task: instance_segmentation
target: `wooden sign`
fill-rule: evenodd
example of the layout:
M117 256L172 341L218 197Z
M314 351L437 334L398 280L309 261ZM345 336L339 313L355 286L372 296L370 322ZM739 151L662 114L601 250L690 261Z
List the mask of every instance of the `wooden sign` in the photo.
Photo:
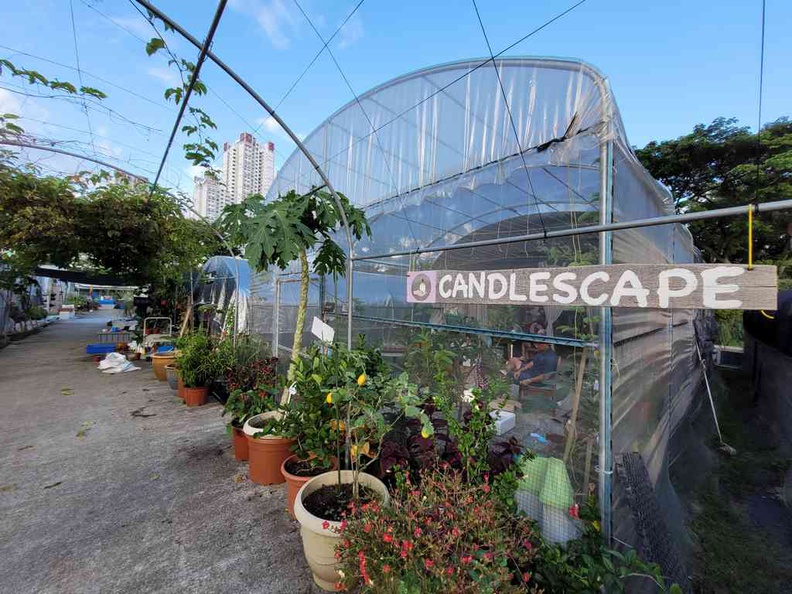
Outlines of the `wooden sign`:
M619 264L621 265L481 271L432 271L412 272L407 275L407 303L506 304L573 306L605 306L626 308L775 310L777 306L777 270L775 266L755 266L749 271L747 266L726 264L659 265L643 264Z

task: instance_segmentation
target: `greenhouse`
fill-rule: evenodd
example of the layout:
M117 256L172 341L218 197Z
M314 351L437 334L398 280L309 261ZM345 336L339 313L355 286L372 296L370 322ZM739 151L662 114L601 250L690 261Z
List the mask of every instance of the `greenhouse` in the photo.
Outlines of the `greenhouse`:
M639 453L673 533L677 501L668 479L669 440L691 407L700 379L694 341L696 314L693 310L612 309L607 307L421 304L407 302L406 277L409 272L439 270L478 271L627 263L656 264L697 262L697 253L688 230L679 224L545 238L547 232L672 214L672 195L648 174L633 154L606 78L587 63L563 59L511 58L496 60L497 69L480 60L451 63L414 72L376 87L338 110L303 141L339 192L366 212L373 235L352 245L352 335L365 334L368 341L381 346L389 362L416 367L416 345L428 340L431 348L449 348L463 356L458 378L463 389L509 377L509 364L522 354L551 349L555 368L535 385L511 385L506 409L514 412L516 424L503 433L537 453L536 469L518 494L521 506L538 519L544 506L545 529L563 541L567 527L547 525L550 507L597 495L605 533L632 542L636 537L629 510L614 490L618 480L615 465L621 455ZM283 358L290 349L299 288L293 269L260 283L250 296L248 330L268 336ZM346 337L350 302L345 279L313 278L307 319L318 315L335 328L338 341ZM291 190L304 194L324 184L304 155L296 150L281 168L267 198L272 199Z

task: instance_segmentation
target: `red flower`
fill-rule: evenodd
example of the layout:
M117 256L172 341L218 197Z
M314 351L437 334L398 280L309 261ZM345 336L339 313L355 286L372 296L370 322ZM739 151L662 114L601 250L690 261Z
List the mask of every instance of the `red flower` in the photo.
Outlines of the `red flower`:
M334 553L336 561L337 560L340 560L342 555L341 554L339 551L337 551Z
M459 537L460 534L458 528L455 526L454 526L451 531L452 536L456 538Z
M531 577L531 575L529 572L525 572L522 574L522 578L524 583L528 583Z
M343 519L340 523L340 530L342 531L346 529L347 523L345 519Z
M490 488L489 484L485 483L482 487L482 491L486 494L487 494L490 492Z
M391 567L387 564L384 564L382 567L382 572L386 574L390 572L391 571Z
M461 557L461 562L464 564L468 564L472 562L473 558L472 556L468 555Z
M339 581L334 584L335 591L346 591L347 589L344 583L340 581Z
M450 567L450 566L446 568L446 574L449 576L453 575L454 571L453 567Z
M343 542L343 546L346 548L349 548L351 545L351 543L349 539L345 539Z
M526 550L531 551L533 547L532 543L529 540L525 539L522 542L523 545Z
M419 538L421 536L422 532L421 528L419 527L417 527L414 531L413 533L415 538Z
M402 558L406 558L408 554L407 551L408 550L402 549L400 553L400 555Z
M329 529L330 525L329 521L325 520L322 524L322 528L325 530Z
M485 553L484 553L483 557L488 561L490 562L493 561L494 556L493 553L489 552Z
M434 566L434 562L428 559L424 559L424 564L426 569L429 569Z
M369 534L372 528L372 524L369 522L367 522L364 526L364 532Z
M579 507L577 503L576 503L571 506L570 507L568 511L569 514L572 518L579 519Z
M389 543L393 542L394 539L393 538L392 534L388 533L385 533L382 538L384 542Z

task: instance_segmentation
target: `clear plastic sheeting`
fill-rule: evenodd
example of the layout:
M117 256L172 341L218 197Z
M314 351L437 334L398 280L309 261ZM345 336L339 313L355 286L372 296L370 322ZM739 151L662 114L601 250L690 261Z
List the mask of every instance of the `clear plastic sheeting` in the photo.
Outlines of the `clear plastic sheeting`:
M201 274L200 282L194 294L194 307L199 308L204 318L210 318L210 328L213 333L222 333L226 328L227 322L232 324L235 315L238 328L244 328L246 323L251 271L246 261L228 256L214 256L204 264Z
M698 256L686 228L676 225L532 241L508 240L523 235L670 214L674 206L670 194L643 169L632 152L606 79L589 65L575 60L524 58L458 62L418 71L380 85L338 110L304 140L307 147L337 189L367 213L373 235L353 246L352 296L343 279L313 279L307 316L320 315L335 327L337 336L345 336L349 303L353 305L353 330L382 347L384 356L397 367L414 371L422 363L415 345L429 340L433 348L446 348L457 354L455 372L461 388L496 386L517 423L498 438L514 438L542 460L522 489L520 502L541 520L558 540L576 532L570 519L591 495L609 494L613 460L607 458L601 412L612 409L612 453L639 453L658 495L670 504L658 508L677 509L668 477L668 440L693 401L698 382L693 351L692 313L679 311L613 310L612 326L604 326L600 308L531 307L512 305L407 304L405 278L409 270L485 270L611 263L694 262ZM272 279L272 325L258 330L276 337L281 350L290 350L297 291L293 268ZM288 158L269 191L268 200L292 189L304 194L322 183L305 156L297 151ZM627 510L599 501L605 527L628 526ZM541 360L547 368L540 381L523 386L524 362ZM612 348L612 365L601 365L598 348L602 325ZM495 69L499 69L509 109L504 102ZM682 519L672 515L662 521L679 523ZM630 542L629 529L618 532ZM458 247L474 241L477 247Z

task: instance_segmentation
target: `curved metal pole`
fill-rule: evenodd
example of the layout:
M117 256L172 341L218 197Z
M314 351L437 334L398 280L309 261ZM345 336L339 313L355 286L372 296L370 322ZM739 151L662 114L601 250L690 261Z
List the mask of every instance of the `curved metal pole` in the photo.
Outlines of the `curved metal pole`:
M56 148L38 145L34 143L4 139L0 141L0 145L17 146L62 154L89 161L110 168L139 181L150 184L149 180L146 177L134 174L121 168L101 160L74 152ZM215 229L208 220L190 206L186 204L180 204L205 223L221 241L229 252L234 261L235 267L237 288L235 296L234 334L232 339L232 343L235 349L237 340L238 328L239 290L239 267L237 259L232 248L224 236ZM163 190L170 197L176 199L178 204L178 197L169 191Z
M220 59L209 49L205 54L248 93L281 127L305 156L322 180L333 197L340 214L345 231L348 247L348 255L346 264L348 313L347 344L348 348L352 349L352 326L353 304L352 294L353 252L353 241L343 204L329 179L318 163L307 148L299 138L266 101L246 82L233 70ZM134 0L172 28L193 45L199 49L203 46L199 41L176 22L153 5L147 0Z
M196 64L192 72L183 98L167 144L152 186L152 192L157 185L165 164L172 145L178 130L190 98L195 86L199 79L200 71L204 63L209 46L210 47L226 5L228 0L220 0L205 40L199 47L199 55L197 59Z

